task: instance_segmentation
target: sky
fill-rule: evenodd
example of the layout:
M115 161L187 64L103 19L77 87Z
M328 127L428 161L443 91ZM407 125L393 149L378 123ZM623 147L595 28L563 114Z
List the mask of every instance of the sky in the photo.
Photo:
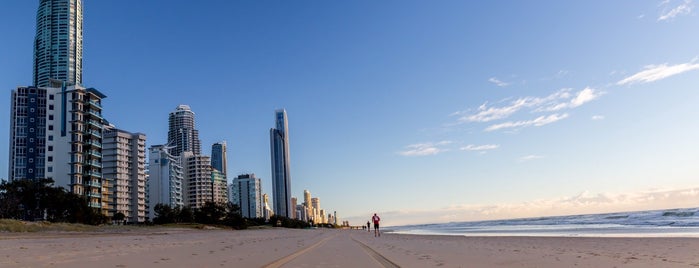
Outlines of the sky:
M289 124L292 195L302 198L304 188L320 199L321 207L358 226L378 212L384 226L686 207L699 207L699 66L699 17L696 0L542 1L204 1L104 1L84 0L83 84L105 93L103 116L120 129L147 134L147 146L166 143L168 114L180 104L188 104L194 111L204 154L210 155L213 142L227 141L229 177L251 172L262 178L264 192L272 196L269 133L274 124L274 109L286 108ZM7 93L1 100L0 140L8 141L10 90L32 83L32 46L38 1L7 0L0 9L0 87ZM7 176L8 153L0 153L0 179ZM8 152L8 142L0 142L0 152Z

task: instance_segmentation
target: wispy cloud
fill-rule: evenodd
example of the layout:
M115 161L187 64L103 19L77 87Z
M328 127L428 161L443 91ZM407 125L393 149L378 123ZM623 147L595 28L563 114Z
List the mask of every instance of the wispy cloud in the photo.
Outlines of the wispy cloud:
M601 115L595 115L590 118L593 120L601 120L605 119L605 116Z
M536 200L518 203L482 204L455 204L440 209L388 211L378 212L382 217L387 219L387 226L414 224L503 219L550 216L571 215L618 212L689 207L696 207L696 201L699 197L699 187L693 188L620 193L592 193L585 191L575 195ZM348 218L353 222L361 222L366 221L366 216Z
M475 112L461 111L453 113L452 116L459 116L457 123L484 122L488 122L505 119L523 110L528 110L532 112L553 112L568 109L576 108L598 98L605 93L589 87L587 87L575 93L572 89L566 88L559 90L544 97L534 97L530 96L518 98L509 102L504 105L491 105L487 102L478 107ZM507 128L515 128L533 126L541 126L567 118L568 114L564 113L562 114L553 114L545 116L541 116L531 120L505 122L489 126L484 130L491 131Z
M681 64L673 65L664 64L656 65L650 65L646 66L644 70L625 78L617 82L617 85L629 85L639 83L647 83L659 80L664 79L671 76L694 70L699 69L699 64L694 62L697 60L695 59L690 62Z
M669 7L670 1L662 1L660 5L664 7L664 9L661 13L657 20L658 21L662 21L672 19L680 15L687 15L692 13L694 6L691 0L685 0L680 4L673 8Z
M540 155L535 155L531 154L533 155L528 155L520 157L518 160L520 162L525 162L533 160L540 159L541 159L545 157Z
M470 144L466 146L460 148L460 150L465 151L482 151L493 150L499 148L499 145L495 144L476 145Z
M443 147L452 143L452 141L439 141L441 142L433 143L431 142L414 144L406 146L406 150L399 152L400 155L407 156L423 156L434 155L445 152L450 150Z
M488 81L495 84L496 85L500 87L505 87L509 85L510 85L510 83L504 82L494 77L490 77Z
M566 113L562 114L553 114L546 116L541 116L531 120L515 121L511 121L492 125L487 127L484 131L492 131L509 128L520 128L534 126L538 127L546 125L567 118L569 115Z

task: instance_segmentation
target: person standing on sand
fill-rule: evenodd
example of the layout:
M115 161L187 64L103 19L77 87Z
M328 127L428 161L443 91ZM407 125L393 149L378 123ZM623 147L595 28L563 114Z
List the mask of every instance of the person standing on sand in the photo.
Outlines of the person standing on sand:
M375 237L378 236L380 237L379 226L380 218L375 212L374 215L372 218L374 225Z
M370 231L371 233L370 222L370 221L367 221L366 225L368 225L366 227L369 233Z

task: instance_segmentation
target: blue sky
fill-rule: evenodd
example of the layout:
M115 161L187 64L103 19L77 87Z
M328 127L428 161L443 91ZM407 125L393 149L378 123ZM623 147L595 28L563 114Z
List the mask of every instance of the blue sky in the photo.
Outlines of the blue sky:
M181 103L192 106L206 155L213 142L228 141L229 168L234 175L249 171L263 178L264 191L271 195L269 133L276 107L288 110L293 195L301 197L304 188L321 199L321 206L354 223L363 223L374 211L380 214L386 225L699 206L699 123L699 48L697 2L692 0L646 1L499 1L486 3L461 1L209 1L195 5L188 1L84 1L84 84L106 93L104 116L119 128L148 135L148 146L167 141L167 114ZM17 86L31 84L32 45L38 1L5 0L0 13L0 87L7 91L0 103L7 114L0 128L8 129L10 91ZM0 177L7 177L7 153L0 154ZM8 141L8 131L0 132L0 140ZM0 152L8 152L6 143L0 143Z

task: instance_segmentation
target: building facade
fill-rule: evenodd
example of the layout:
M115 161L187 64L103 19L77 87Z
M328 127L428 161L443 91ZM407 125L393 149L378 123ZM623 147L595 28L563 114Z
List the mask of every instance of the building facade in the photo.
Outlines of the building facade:
M227 174L227 146L225 141L220 142L212 144L211 162L212 168L217 170L223 174Z
M90 207L101 210L102 188L102 132L103 124L101 100L107 96L93 88L85 88L52 80L52 87L19 87L12 92L10 135L9 180L28 179L35 180L47 178L54 180L56 186L63 186L71 192L87 197Z
M145 168L146 162L146 138L145 134L139 133L132 133L115 128L112 124L104 127L103 148L103 179L109 181L109 189L110 195L108 216L112 216L116 213L121 212L126 216L125 218L128 222L137 223L145 222L147 213L146 206L146 172Z
M263 217L263 200L261 180L253 174L243 174L236 177L231 184L231 202L239 206L241 210L241 216L249 218L254 218Z
M211 173L212 189L212 201L215 203L225 205L229 202L227 180L225 175L216 169L212 169Z
M184 206L183 187L183 168L180 163L180 158L169 153L172 147L164 145L154 145L149 148L149 158L147 186L148 190L148 204L149 218L152 219L155 217L153 210L157 204L165 204L173 207L180 206Z
M275 128L270 129L271 166L273 187L273 208L276 215L280 215L286 217L293 217L291 214L292 211L290 202L291 194L291 179L290 172L288 122L286 112L283 108L275 111Z
M206 202L213 202L213 193L212 170L209 156L200 155L196 155L189 151L185 151L181 156L184 169L184 177L183 186L184 201L185 205L193 209L202 208Z
M55 79L63 81L70 85L82 85L82 58L83 36L83 13L82 0L41 0L37 11L36 24L36 33L34 43L33 81L35 87L45 87L50 86L50 79Z
M195 155L201 155L201 144L199 138L198 131L195 127L195 114L188 105L179 105L175 110L169 114L169 118L168 143L174 147L170 153L175 156L179 156L184 152L191 152Z

